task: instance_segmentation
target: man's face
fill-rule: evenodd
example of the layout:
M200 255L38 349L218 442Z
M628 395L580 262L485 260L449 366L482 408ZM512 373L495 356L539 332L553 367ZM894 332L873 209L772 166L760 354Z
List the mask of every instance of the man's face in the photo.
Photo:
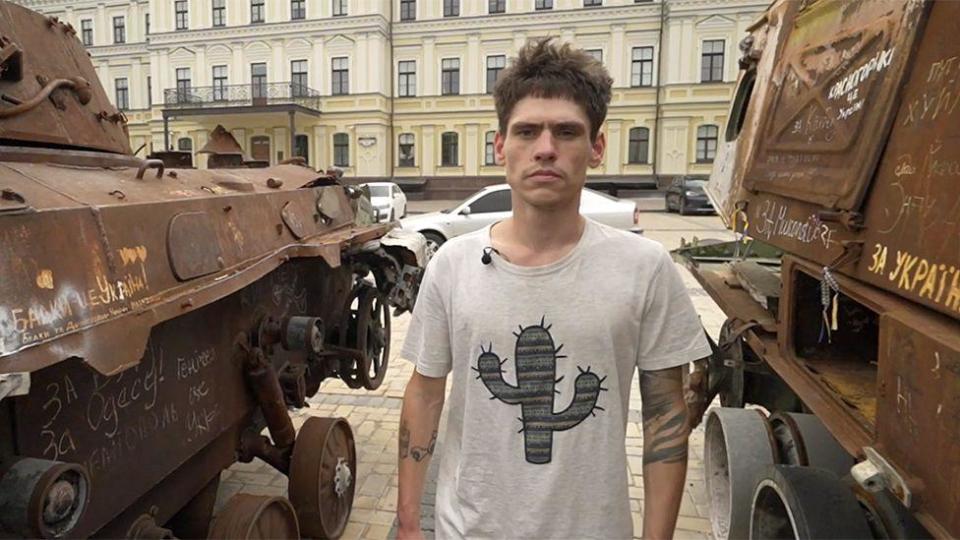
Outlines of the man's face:
M567 206L579 200L580 191L585 183L587 167L596 167L601 163L605 146L604 134L599 132L595 141L590 142L590 121L581 106L568 99L527 97L519 101L513 109L504 135L497 131L495 139L496 162L505 166L506 178L515 196L532 206L544 209Z

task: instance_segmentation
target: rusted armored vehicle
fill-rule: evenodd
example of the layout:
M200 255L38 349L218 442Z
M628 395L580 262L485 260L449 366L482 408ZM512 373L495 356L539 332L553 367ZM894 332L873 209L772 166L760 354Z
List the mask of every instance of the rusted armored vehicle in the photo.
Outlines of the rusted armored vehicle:
M720 538L769 538L960 537L960 106L960 42L957 38L960 2L887 0L862 1L775 1L741 44L740 77L708 190L727 226L739 235L736 243L688 246L675 252L728 317L712 358L693 373L701 401L709 403L717 393L723 406L706 415L705 473L714 534Z
M331 377L343 379L351 388L377 388L388 366L391 310L411 309L423 262L423 240L371 222L365 199L327 175L297 165L213 170L174 169L130 155L124 116L109 103L73 27L0 0L0 538L152 538L185 537L250 538L335 538L342 532L352 507L357 458L351 428L343 418L309 418L297 433L289 415ZM221 471L235 462L260 458L289 476L289 497L234 496L210 524Z

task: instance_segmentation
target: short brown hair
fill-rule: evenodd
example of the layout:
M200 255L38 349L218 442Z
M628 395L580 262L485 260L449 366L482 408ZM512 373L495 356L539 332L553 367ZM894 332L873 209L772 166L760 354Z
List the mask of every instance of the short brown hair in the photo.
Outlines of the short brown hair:
M612 80L602 63L580 49L576 49L567 44L559 45L552 42L552 36L529 41L523 46L515 60L499 77L493 92L501 135L505 135L509 119L516 104L525 97L553 98L563 98L573 101L583 108L590 122L590 139L594 141L605 118L611 97Z

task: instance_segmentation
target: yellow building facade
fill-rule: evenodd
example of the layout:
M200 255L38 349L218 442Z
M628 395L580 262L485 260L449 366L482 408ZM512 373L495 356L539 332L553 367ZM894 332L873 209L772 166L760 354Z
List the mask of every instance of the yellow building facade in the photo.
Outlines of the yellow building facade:
M167 148L193 152L196 166L206 166L206 155L196 154L217 124L231 131L249 158L273 163L299 154L317 169L337 165L350 177L369 179L391 178L432 198L457 198L481 185L502 181L502 169L492 163L492 138L497 125L490 89L498 73L530 37L555 36L600 58L614 79L613 98L604 129L609 146L603 165L590 172L590 181L616 187L635 187L682 174L707 174L722 133L737 74L738 42L768 3L752 0L21 0L21 4L71 23L88 48L106 92L126 114L132 147L142 155Z

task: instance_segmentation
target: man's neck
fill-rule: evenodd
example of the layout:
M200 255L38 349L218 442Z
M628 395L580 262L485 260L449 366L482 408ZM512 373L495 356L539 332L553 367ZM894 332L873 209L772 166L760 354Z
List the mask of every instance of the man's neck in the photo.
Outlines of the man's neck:
M560 208L553 210L540 209L521 204L514 207L513 216L491 228L491 241L496 249L511 262L523 266L537 266L549 264L563 257L572 250L582 236L587 221L579 214L578 205L568 208Z

